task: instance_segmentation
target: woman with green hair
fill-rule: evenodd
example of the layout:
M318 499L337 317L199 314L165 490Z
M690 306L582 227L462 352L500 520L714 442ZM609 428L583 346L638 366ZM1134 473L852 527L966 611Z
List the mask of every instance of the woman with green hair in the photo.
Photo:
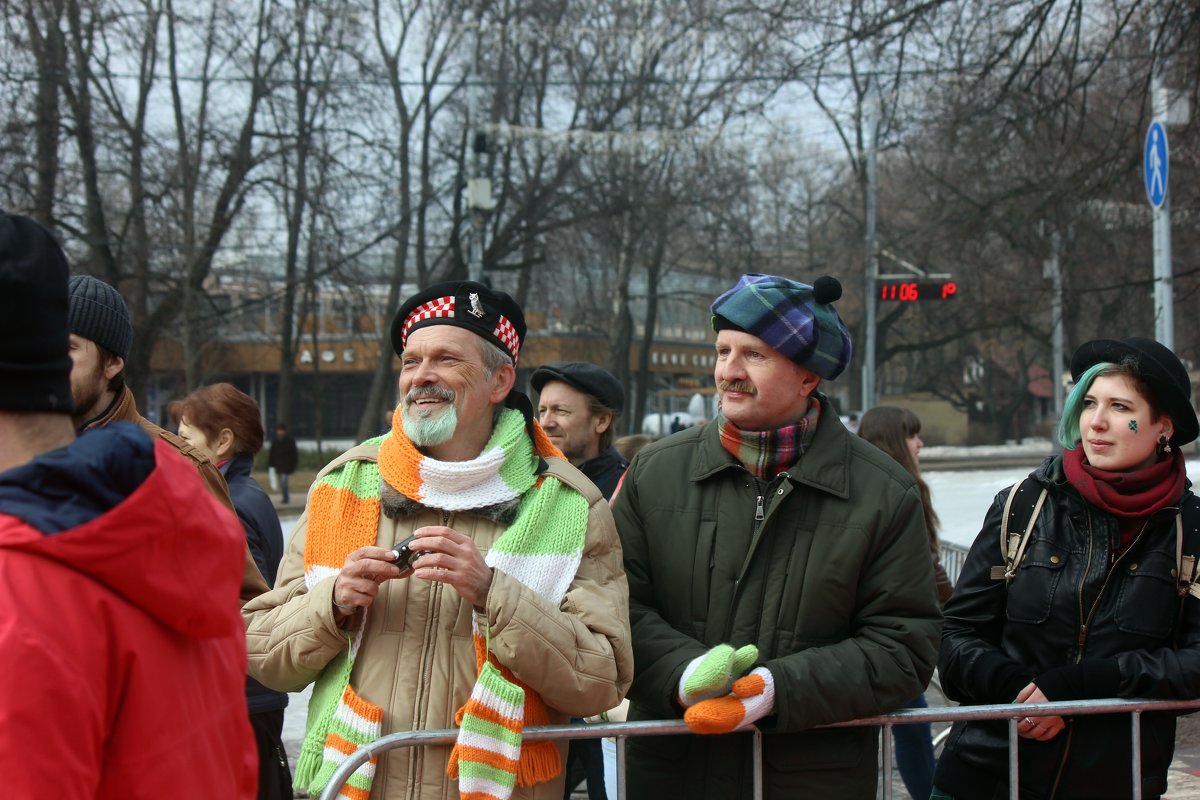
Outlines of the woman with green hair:
M1046 496L1038 513L1032 503L1007 503L1016 486L1002 491L993 502L947 606L938 669L946 696L965 704L1033 703L1114 697L1170 699L1200 697L1200 601L1188 593L1192 576L1182 574L1180 554L1200 555L1200 503L1190 490L1181 449L1200 433L1186 368L1168 348L1148 338L1089 341L1076 350L1070 363L1075 381L1058 428L1063 453L1050 457L1020 485L1022 497ZM1017 722L1021 798L1126 798L1133 793L1130 722L1126 715L1057 716L1032 713ZM1008 720L956 722L937 766L933 798L992 798L1008 795ZM1147 799L1163 796L1174 749L1175 717L1170 713L1145 713L1141 722L1141 795ZM1008 535L1019 535L1037 513L1017 558L1001 542L1003 517L1009 515Z

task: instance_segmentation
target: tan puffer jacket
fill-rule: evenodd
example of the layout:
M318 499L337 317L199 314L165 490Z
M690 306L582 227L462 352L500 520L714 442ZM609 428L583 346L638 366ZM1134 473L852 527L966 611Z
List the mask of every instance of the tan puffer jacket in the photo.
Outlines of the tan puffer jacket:
M550 458L548 472L586 496L590 507L583 557L574 581L557 608L511 577L497 570L486 602L492 652L524 682L542 695L555 724L598 713L618 705L631 683L633 667L628 611L628 591L620 545L607 501L579 471L562 459ZM350 682L361 696L384 709L383 732L452 728L454 712L467 700L476 679L472 634L472 607L447 585L415 579L385 581L367 615L366 629ZM307 514L299 520L279 571L276 588L244 606L251 676L280 691L298 691L313 681L348 642L335 623L332 604L333 578L325 579L307 594L302 573ZM445 776L450 747L429 747L392 749L378 764L370 797L392 800L457 800L457 782ZM497 523L465 512L452 513L444 523L442 511L431 509L394 521L381 514L376 544L388 548L422 526L444 524L474 539L483 555L505 529ZM519 800L561 800L564 780L561 775L555 781L513 793ZM376 460L378 447L365 445L352 449L326 467L322 474L351 459ZM559 746L565 765L566 741Z

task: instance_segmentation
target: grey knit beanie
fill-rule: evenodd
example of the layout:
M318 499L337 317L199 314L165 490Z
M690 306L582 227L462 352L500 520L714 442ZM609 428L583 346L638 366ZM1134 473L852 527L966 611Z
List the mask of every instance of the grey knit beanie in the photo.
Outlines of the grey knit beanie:
M115 288L91 276L77 275L71 277L69 283L70 309L69 314L69 326L70 332L95 343L123 359L128 357L133 334L129 312L125 301Z

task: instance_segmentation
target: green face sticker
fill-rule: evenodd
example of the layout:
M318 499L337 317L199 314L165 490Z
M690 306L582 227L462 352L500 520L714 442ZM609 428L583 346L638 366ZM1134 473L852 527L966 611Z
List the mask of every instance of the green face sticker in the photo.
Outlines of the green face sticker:
M1128 423L1129 429L1136 433L1138 432L1138 424L1136 419L1131 419Z

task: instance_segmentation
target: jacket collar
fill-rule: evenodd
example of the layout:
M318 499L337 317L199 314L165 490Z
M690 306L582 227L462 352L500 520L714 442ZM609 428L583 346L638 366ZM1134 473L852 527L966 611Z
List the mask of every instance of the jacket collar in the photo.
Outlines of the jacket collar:
M249 476L252 472L254 457L246 454L241 454L228 461L221 469L222 473L227 480L231 477Z
M121 391L114 396L113 400L101 414L86 422L79 428L79 432L105 426L116 421L140 422L140 417L132 391L127 385L122 385Z
M852 434L843 426L824 395L818 392L814 394L821 404L821 418L810 447L787 472L792 483L804 484L844 499L849 497L850 489L849 469ZM693 462L691 481L701 482L725 470L743 470L746 469L721 446L717 424L707 424L699 428L700 447Z

